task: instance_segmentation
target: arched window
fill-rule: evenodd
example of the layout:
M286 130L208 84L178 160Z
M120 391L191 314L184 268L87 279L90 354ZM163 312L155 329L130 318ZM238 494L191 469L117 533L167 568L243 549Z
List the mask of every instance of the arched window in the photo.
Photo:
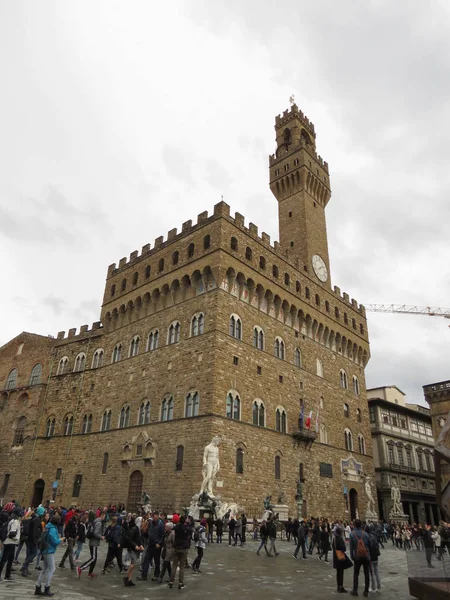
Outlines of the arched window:
M286 410L282 407L278 407L276 410L276 431L282 432L283 433L287 433L287 419Z
M320 359L316 359L316 372L318 376L323 378L323 364L321 360Z
M284 278L285 285L288 286L290 285L290 277L288 273L285 273Z
M285 356L285 346L284 342L280 337L276 337L275 340L274 348L275 354L276 357L282 360L284 360Z
M164 260L165 259L161 258L158 263L158 272L160 272L164 271Z
M161 421L168 421L173 419L173 415L174 405L173 397L169 395L164 398L161 407Z
M186 398L185 405L185 418L198 416L199 412L199 395L197 391L192 391L194 392L189 392Z
M50 437L54 435L56 421L54 417L49 417L46 422L45 435L45 437Z
M344 313L344 323L347 324L348 324L348 317L347 313Z
M356 329L357 327L356 325L356 321L353 317L352 320L352 325L353 329L357 330Z
M328 301L325 301L325 306L326 312L330 313L328 312L330 312L330 305Z
M344 371L346 370L341 369L340 372L340 387L343 389L348 389L348 382L347 373Z
M257 349L264 350L264 333L260 326L255 326L254 328L254 332L253 341L254 345Z
M154 350L158 348L159 334L159 332L156 328L149 333L147 346L147 350L150 351Z
M72 415L67 415L64 420L64 428L63 435L66 436L72 435L73 431L73 429L74 419Z
M429 452L425 452L425 462L427 471L431 472L432 471L431 464L431 458Z
M82 433L85 434L89 433L92 431L92 427L93 419L92 414L86 414L83 416L82 425Z
M301 285L299 281L297 279L296 284L296 292L299 293L301 292Z
M306 299L310 299L310 291L308 287L305 287L305 295Z
M353 445L352 434L350 430L349 429L345 429L344 433L345 443L345 447L347 451L353 451Z
M264 270L265 270L266 266L266 261L264 257L262 256L260 256L259 263L260 268Z
M315 297L315 302L317 306L320 306L320 298L318 294L316 294Z
M236 420L240 420L240 399L239 395L235 392L230 391L227 395L226 404L226 417L232 419Z
M321 443L326 444L328 443L327 432L326 426L323 424L320 425L319 435L319 439Z
M149 266L146 266L145 271L145 277L146 279L150 278L151 272L151 266L147 265Z
M192 243L190 243L188 247L188 251L187 252L188 258L192 258L194 255L195 249L195 245Z
M116 286L114 283L111 287L111 289L110 293L111 297L114 297L116 292Z
M122 346L119 342L114 348L112 358L112 363L120 362L121 358Z
M73 371L76 372L84 371L86 358L86 354L83 352L78 354L75 360L75 363Z
M294 358L294 363L296 367L301 368L302 365L301 352L299 348L297 348L295 349Z
M142 425L150 423L150 410L151 406L149 401L147 400L146 400L141 403L139 411L139 425Z
M252 259L252 251L250 247L247 247L246 249L245 256L248 261L251 261Z
M138 272L136 272L133 274L133 278L132 283L133 285L137 285L138 281L138 276L139 278Z
M177 265L179 261L179 251L175 251L172 256L172 265Z
M237 339L241 340L242 338L242 324L241 320L238 316L233 314L230 318L229 332L231 336Z
M280 480L281 478L281 458L278 454L276 457L275 455L275 462L274 469L275 479Z
M102 474L106 474L107 472L109 457L109 453L104 453L103 458L102 470Z
M14 446L22 446L25 438L26 418L26 417L23 416L18 419L15 429L13 443Z
M140 339L138 335L135 335L131 341L129 351L129 357L133 357L139 354L139 347Z
M361 323L360 325L360 334L363 335L364 335L365 331L364 333L364 327Z
M252 417L253 415L253 424L264 427L265 425L265 409L264 405L262 401L258 399L256 399L253 404Z
M356 416L357 422L361 423L362 420L361 415L361 411L358 407L356 410Z
M358 442L359 452L362 454L366 454L365 442L364 438L362 434L359 434L358 437ZM402 458L402 465L403 463L403 456Z
M168 331L168 337L167 341L168 345L175 344L173 343L178 343L180 340L180 322L176 321L170 324Z
M182 445L178 445L176 451L176 471L182 471L183 467L184 455L184 446Z
M104 352L104 350L100 348L95 351L93 357L92 364L91 368L95 369L103 366Z
M30 380L29 385L31 386L39 384L40 382L42 371L42 365L38 362L33 368L31 372Z
M344 403L344 417L349 418L350 418L350 409L348 404L346 403Z
M274 264L272 269L273 277L278 278L279 276L279 270L277 266L275 265Z
M119 425L118 423L119 428L124 428L129 426L130 416L130 407L128 406L123 406L120 412L119 419Z
M17 386L17 382L18 370L15 368L10 371L6 382L5 389L8 390L15 389Z
M239 250L238 249L238 242L236 238L235 237L231 237L230 245L232 250L235 251Z
M243 474L244 472L244 450L241 448L237 448L236 453L236 473L239 474Z
M206 235L203 240L203 246L204 250L206 250L210 248L210 235Z
M121 283L121 291L124 292L126 290L127 280L124 278Z
M202 313L198 313L192 317L191 324L191 335L194 336L202 335L204 331L204 314Z
M338 319L340 318L340 314L339 309L338 307L335 307L335 318Z
M110 430L111 426L111 411L112 410L108 409L103 413L103 415L101 423L101 431L106 431Z
M359 381L357 377L355 376L353 376L353 390L355 394L359 396L360 394L360 390Z
M410 469L415 469L413 461L412 453L411 448L410 446L406 446L405 449L406 453L407 465Z

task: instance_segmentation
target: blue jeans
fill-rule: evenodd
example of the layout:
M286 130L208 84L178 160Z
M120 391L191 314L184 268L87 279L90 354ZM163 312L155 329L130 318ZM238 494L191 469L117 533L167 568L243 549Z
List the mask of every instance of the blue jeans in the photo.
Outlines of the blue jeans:
M378 589L379 590L381 589L381 585L378 566L378 561L372 561L371 564L371 579L372 589L374 590Z
M44 566L43 570L39 573L39 577L37 583L38 588L44 582L45 587L50 587L51 580L55 571L55 554L45 554L42 556L43 560Z
M26 548L27 552L26 554L26 558L23 564L23 570L28 569L28 566L31 564L38 553L38 549L37 544L36 542L27 540L26 543Z
M260 545L257 551L259 553L263 546L264 546L265 549L267 554L268 554L267 545L267 538L262 537L261 540Z
M77 560L78 560L82 550L84 542L77 541L77 547L73 555L76 561Z

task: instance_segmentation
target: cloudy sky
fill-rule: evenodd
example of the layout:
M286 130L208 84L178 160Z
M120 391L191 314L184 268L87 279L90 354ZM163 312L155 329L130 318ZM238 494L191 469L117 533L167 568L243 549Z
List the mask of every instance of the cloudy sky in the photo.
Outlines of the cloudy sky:
M268 187L268 155L274 151L274 116L288 107L290 94L316 126L318 152L329 162L333 193L327 213L333 283L362 303L400 303L450 307L449 257L450 189L450 101L450 5L447 1L338 0L195 0L156 2L147 0L1 1L0 6L0 165L0 278L1 284L0 345L24 330L46 335L98 320L107 266L171 229L224 199L235 210L278 239L277 204ZM450 320L429 317L369 314L372 358L367 369L368 386L396 384L414 401L422 401L421 385L450 378Z

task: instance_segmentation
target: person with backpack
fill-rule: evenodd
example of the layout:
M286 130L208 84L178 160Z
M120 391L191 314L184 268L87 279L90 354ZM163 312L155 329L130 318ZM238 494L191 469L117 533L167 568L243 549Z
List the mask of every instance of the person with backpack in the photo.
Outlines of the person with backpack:
M2 532L3 550L2 557L0 561L0 581L2 580L1 577L4 566L6 563L6 569L5 580L10 581L14 581L11 576L13 561L14 561L15 553L20 541L20 517L21 513L19 509L15 508L5 526L5 522L2 527Z
M86 539L86 524L88 520L88 514L86 513L81 516L77 522L76 549L74 552L74 559L77 563Z
M132 580L132 574L137 562L138 556L140 552L144 551L144 548L139 528L136 524L135 520L132 517L123 533L122 546L127 549L130 560L130 562L126 576L123 579L125 586L136 586Z
M359 573L362 565L364 572L365 584L363 596L367 597L369 593L370 577L370 539L368 534L361 529L361 521L357 518L354 523L354 529L350 536L350 557L354 563L353 588L349 595L358 596L358 587Z
M26 558L21 569L21 575L25 577L30 575L29 566L37 555L38 553L38 542L42 529L41 522L39 517L33 509L30 514L28 526L25 528L25 520L22 521L23 526L22 530L26 538Z
M89 571L88 575L91 579L97 576L93 573L97 561L98 551L101 540L104 539L102 532L102 524L106 515L104 512L100 512L100 516L88 525L86 536L89 541L90 558L77 568L78 577L80 578L83 570L87 569L89 566Z
M108 573L107 568L113 559L116 558L118 567L120 572L124 571L122 560L122 545L123 531L121 526L118 522L118 516L112 516L110 524L105 531L105 538L108 543L108 550L103 569L100 573L104 574Z
M380 592L381 588L381 583L380 579L378 566L378 562L380 555L380 549L379 547L380 543L378 533L377 533L375 524L371 523L367 528L366 526L366 531L369 535L370 541L370 564L371 586L371 592Z
M75 567L73 555L74 553L74 546L77 535L77 518L74 511L72 515L66 523L64 531L64 535L67 542L67 547L61 559L59 564L59 568L64 569L66 559L69 558L69 562L71 570L75 571L76 567Z
M174 528L174 555L172 567L172 571L168 587L172 589L178 565L179 567L179 582L178 589L183 589L186 587L184 583L184 573L190 541L190 530L185 523L185 516L183 515L178 518ZM175 524L175 517L173 521Z
M192 569L194 574L200 573L200 566L203 555L207 544L206 529L207 521L203 518L201 521L199 526L195 529L194 534L194 542L197 549L197 556L192 564Z
M34 594L35 595L53 596L55 594L50 591L51 582L55 569L55 553L58 546L64 538L60 539L58 530L61 520L59 515L54 515L47 524L39 539L38 545L43 559L44 566L43 570L39 573L39 577L36 586ZM42 592L42 588L41 586L44 581L44 592Z

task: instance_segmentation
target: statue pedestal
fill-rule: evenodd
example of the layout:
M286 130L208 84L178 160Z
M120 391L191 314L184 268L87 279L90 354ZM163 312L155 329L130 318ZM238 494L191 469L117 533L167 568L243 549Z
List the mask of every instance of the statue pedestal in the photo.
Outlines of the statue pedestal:
M403 524L408 524L409 522L409 516L404 514L399 514L389 513L389 518L391 522L397 522Z
M373 522L377 522L379 519L379 517L377 513L373 511L367 511L365 515L365 521L367 522L371 521Z
M288 520L289 508L287 505L277 504L273 506L273 513L276 514L278 513L280 522L281 521L286 521Z

